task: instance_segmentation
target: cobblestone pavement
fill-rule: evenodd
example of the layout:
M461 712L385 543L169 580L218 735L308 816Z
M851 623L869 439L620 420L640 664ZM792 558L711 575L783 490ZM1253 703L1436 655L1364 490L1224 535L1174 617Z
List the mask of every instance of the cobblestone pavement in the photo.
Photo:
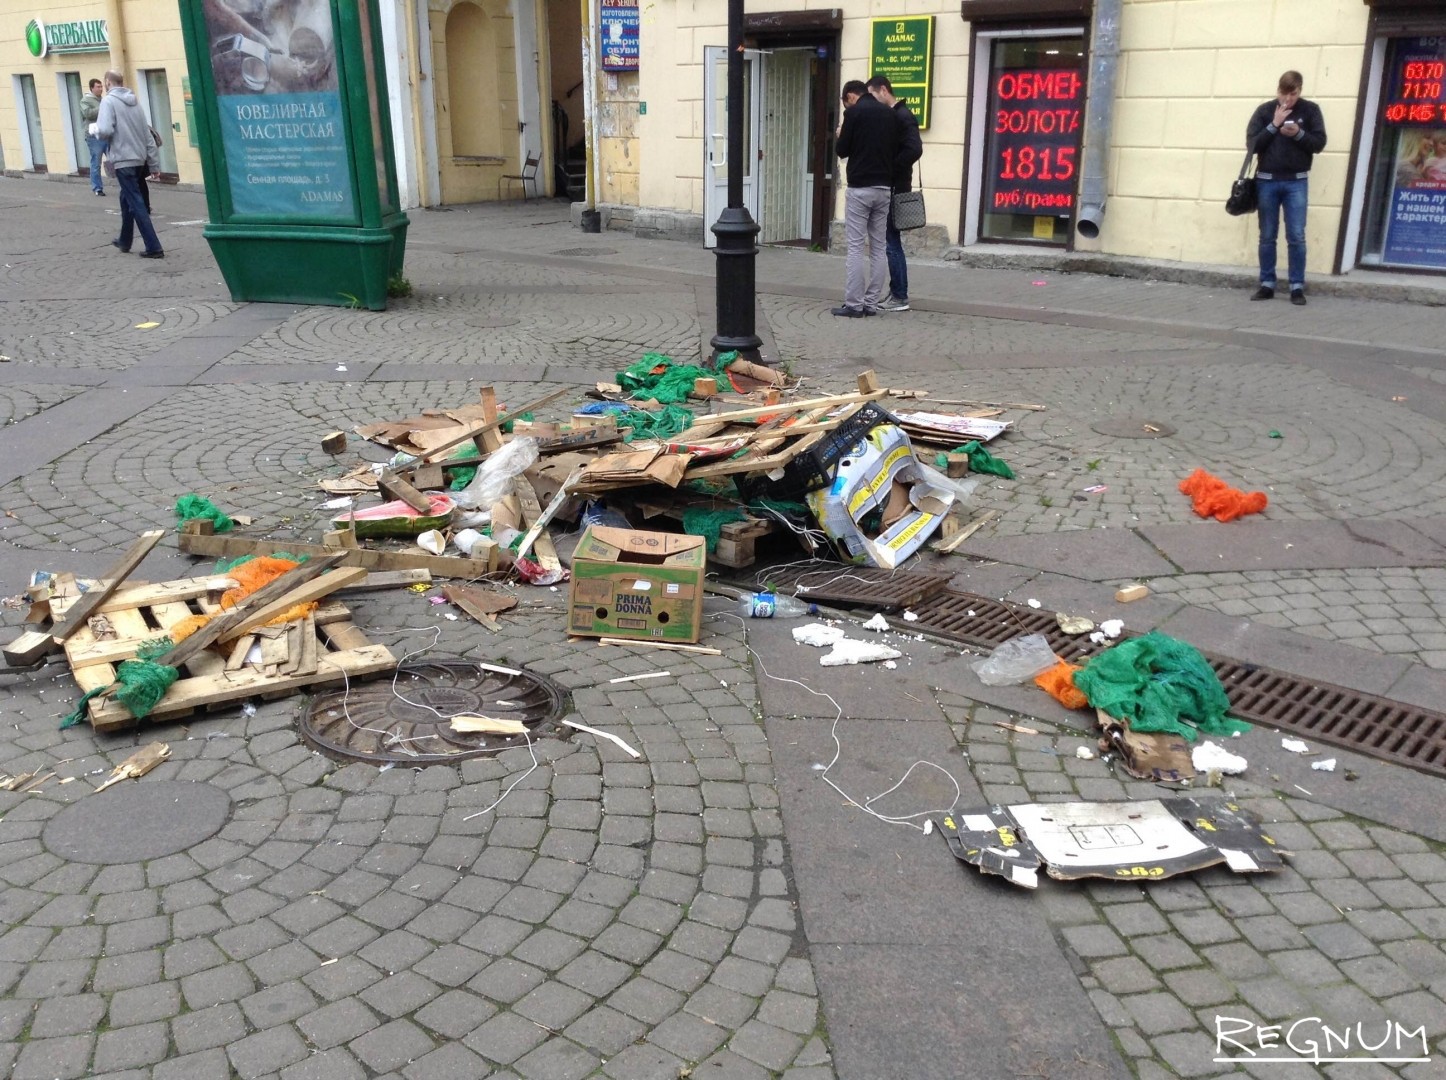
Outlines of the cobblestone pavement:
M298 697L110 737L56 726L77 695L59 668L0 680L0 773L56 771L33 793L0 792L0 1076L145 1080L447 1080L452 1077L870 1080L919 1075L1446 1077L1446 863L1437 780L1342 754L1358 781L1312 772L1261 729L1241 740L1253 768L1227 787L1293 855L1285 872L1248 878L1219 870L1147 885L1045 883L1029 894L957 866L940 841L868 818L819 781L831 716L811 695L786 700L762 666L840 696L848 790L884 791L919 757L952 772L969 803L1151 798L1167 793L1073 756L1087 725L1034 692L980 686L956 651L898 634L899 668L815 675L813 651L742 624L713 599L703 640L722 655L638 654L564 640L561 591L524 589L501 637L446 619L420 594L387 592L352 601L359 625L399 655L456 655L526 667L565 686L570 717L622 736L641 758L583 732L455 765L381 770L320 757L297 734ZM318 450L322 432L474 399L480 381L509 403L607 377L649 349L694 357L710 329L712 257L685 245L575 232L554 203L414 214L407 261L415 295L382 313L304 307L242 333L200 235L198 195L158 192L168 258L160 269L110 251L110 218L84 201L85 185L0 181L0 354L0 428L54 448L48 462L0 487L0 596L20 593L28 568L98 566L139 529L170 526L177 496L197 490L277 539L314 539L327 522L314 481L351 465ZM763 329L812 389L848 386L862 366L939 398L1038 403L995 448L1019 476L980 487L976 504L1001 512L983 540L1058 540L1063 557L1046 566L957 559L965 584L1047 573L1111 594L1118 581L1084 573L1076 541L1199 525L1175 485L1198 465L1270 495L1269 523L1354 529L1385 522L1446 538L1446 406L1437 312L1344 297L1313 299L1308 319L1206 288L918 264L915 313L857 323L827 318L842 262L787 251L759 257ZM1400 551L1391 566L1143 574L1158 600L1369 658L1386 654L1434 680L1446 665L1446 582L1437 557ZM107 865L57 853L64 814L140 743L168 740L174 757L126 792L173 780L224 793L229 810L213 834L171 853ZM1023 977L931 984L926 970L954 947L890 936L848 939L869 905L847 899L887 879L931 921L1061 977L1079 1004L1041 1023ZM1389 1065L1219 1063L1218 1024L1286 1025L1309 1016L1377 1042L1385 1022L1416 1032L1419 1061ZM45 421L75 400L116 411L116 422L86 442ZM838 976L861 943L877 949L860 969L895 996L873 1001ZM966 1042L949 1021L989 1010L1007 1020L985 1046ZM1169 439L1127 439L1096 430L1127 418L1168 424ZM940 780L915 777L890 804L931 807ZM125 394L164 386L157 404L124 413ZM13 634L24 612L5 606L0 632ZM1009 938L1000 912L1036 928ZM665 669L668 679L611 683Z

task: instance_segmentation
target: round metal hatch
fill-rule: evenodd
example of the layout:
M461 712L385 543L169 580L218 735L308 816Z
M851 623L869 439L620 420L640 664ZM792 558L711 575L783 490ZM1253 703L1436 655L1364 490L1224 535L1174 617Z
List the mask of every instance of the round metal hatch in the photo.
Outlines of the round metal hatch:
M394 680L380 680L318 694L302 718L301 729L306 742L337 759L416 765L447 763L527 744L527 739L557 734L566 699L564 688L544 677L525 670L458 658L417 662L398 667ZM450 727L450 717L466 714L522 721L530 736L456 732Z

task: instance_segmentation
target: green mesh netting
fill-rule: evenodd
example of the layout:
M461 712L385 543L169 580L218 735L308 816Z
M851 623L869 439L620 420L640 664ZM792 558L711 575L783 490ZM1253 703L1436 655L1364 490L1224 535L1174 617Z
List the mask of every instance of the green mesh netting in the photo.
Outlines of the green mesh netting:
M1013 471L1005 462L991 454L976 440L950 450L949 453L963 453L968 455L971 471L990 474L1007 479L1015 478ZM936 456L936 466L942 470L947 466L946 454L941 453Z
M674 404L686 401L697 378L716 378L725 366L737 358L737 353L726 353L719 356L716 367L702 367L680 364L664 354L646 353L642 359L616 375L615 382L635 398L655 400L664 404Z
M451 478L447 486L448 490L455 491L463 490L474 479L479 466L475 465L452 467L450 474ZM452 458L460 458L474 456L478 450L473 443L468 442L454 449L447 457ZM531 414L523 414L526 419L531 419ZM504 429L510 431L510 426L504 424Z
M174 509L178 522L178 531L188 520L201 519L212 521L215 533L219 533L227 531L234 527L234 522L209 500L192 493L188 493L179 498Z
M97 696L110 693L137 719L144 718L152 711L179 676L179 669L156 663L155 659L172 650L173 645L168 637L142 643L135 659L123 661L117 666L115 682L109 686L90 691L80 701L73 712L62 719L59 726L63 729L78 724L86 715L88 703Z
M1227 717L1229 702L1217 676L1199 651L1187 643L1156 631L1118 643L1090 660L1074 677L1075 686L1086 695L1090 705L1128 723L1135 732L1168 732L1194 742L1200 732L1221 737L1249 730L1251 725Z
M652 439L667 440L692 426L694 415L692 411L680 405L669 404L657 411L634 409L620 417L619 426L627 425L631 429L624 437L624 441L630 443L638 439Z
M263 556L251 554L238 557L230 560L222 559L217 561L215 571L217 575L226 575L230 570ZM298 563L306 562L311 556L307 554L292 554L284 552L277 552L267 557L282 559Z

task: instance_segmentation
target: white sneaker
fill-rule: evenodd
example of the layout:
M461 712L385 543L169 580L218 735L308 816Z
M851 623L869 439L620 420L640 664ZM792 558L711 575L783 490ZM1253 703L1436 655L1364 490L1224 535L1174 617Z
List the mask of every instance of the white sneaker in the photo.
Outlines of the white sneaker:
M897 299L891 295L880 305L881 310L892 312L899 312L911 310L910 304L907 299Z

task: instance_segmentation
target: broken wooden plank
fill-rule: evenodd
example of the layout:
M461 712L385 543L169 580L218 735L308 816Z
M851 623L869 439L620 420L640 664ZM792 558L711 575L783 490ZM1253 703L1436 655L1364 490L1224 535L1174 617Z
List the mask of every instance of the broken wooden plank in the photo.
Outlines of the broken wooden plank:
M477 733L507 735L525 735L528 730L521 720L506 718L498 718L475 714L459 714L449 718L449 725L452 730L459 733Z
M171 747L163 742L154 742L133 753L113 769L110 777L94 790L96 794L126 779L138 779L171 757Z
M955 534L944 540L930 545L930 550L942 554L947 554L951 553L966 540L999 515L998 510L987 510L974 518Z
M518 602L517 597L476 587L460 586L445 586L442 591L444 597L475 619L494 632L500 629L498 622L495 617L498 613L514 608Z
M3 647L0 652L7 664L13 667L26 667L38 662L48 653L57 647L52 633L31 630L24 632Z
M252 607L239 619L214 639L223 644L254 628L263 626L295 606L319 599L332 593L348 584L353 584L366 576L367 572L363 567L345 567L320 575L291 589L260 607Z
M210 537L179 537L180 550L184 553L210 557L234 557L251 554L268 555L279 553L306 554L313 556L340 556L339 566L358 566L379 570L426 570L436 577L454 579L473 579L485 576L497 570L496 548L489 548L490 558L471 558L464 556L436 556L420 552L397 552L360 548L338 551L316 544L276 540L261 540L223 535Z
M518 496L523 523L527 525L529 534L535 534L532 547L535 552L535 561L549 571L561 572L562 566L550 537L545 530L543 511L531 482L523 474L514 477L514 493Z
M877 399L886 395L884 389L869 393L856 393L793 401L780 405L766 405L748 409L725 411L712 414L704 419L711 421L731 422L768 416L782 409L798 411L826 406L830 407Z
M384 468L378 477L378 488L384 499L399 500L414 510L424 514L430 512L431 502L428 497L389 468Z
M475 441L476 437L486 431L494 430L506 421L524 413L539 408L572 391L572 387L562 387L525 404L494 419L472 427L457 437L433 448L421 461L425 463L445 460L446 452L467 441Z
M74 634L103 603L113 594L153 548L164 534L163 530L149 530L141 535L116 564L107 570L92 588L53 625L51 633L56 643L61 644Z

